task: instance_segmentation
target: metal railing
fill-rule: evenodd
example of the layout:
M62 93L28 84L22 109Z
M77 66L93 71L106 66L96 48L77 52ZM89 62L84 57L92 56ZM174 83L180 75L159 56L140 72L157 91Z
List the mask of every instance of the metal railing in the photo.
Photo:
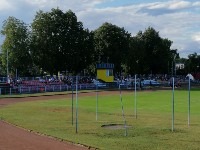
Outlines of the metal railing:
M65 84L61 84L59 85L46 85L42 86L38 85L32 86L22 86L24 85L9 87L1 87L0 90L0 95L5 95L22 94L36 93L49 92L54 92L71 91L73 87L74 91L76 89L76 85L69 85ZM96 89L96 85L92 84L78 84L78 90L87 90Z

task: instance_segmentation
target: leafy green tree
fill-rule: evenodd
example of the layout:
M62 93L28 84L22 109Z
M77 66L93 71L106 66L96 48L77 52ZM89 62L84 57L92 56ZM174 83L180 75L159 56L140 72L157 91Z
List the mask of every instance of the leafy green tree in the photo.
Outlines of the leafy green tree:
M33 60L34 64L43 70L52 73L55 71L55 68L58 69L55 65L56 58L56 55L60 55L59 46L56 45L60 43L58 42L56 43L57 38L58 40L59 33L53 31L59 29L55 27L53 22L52 19L56 19L56 17L52 18L51 17L49 13L44 13L43 11L39 11L36 15L34 20L32 24L32 29L31 48L31 56ZM61 61L63 59L58 59L58 61Z
M8 61L8 70L10 74L10 75L14 75L17 68L17 72L22 76L29 75L29 71L31 62L29 44L29 32L28 27L24 22L17 19L13 17L9 17L8 19L4 21L3 27L1 31L1 34L6 37L1 47L2 51L2 66L5 71L7 68L7 59Z
M156 30L150 27L149 28L144 31L146 32L139 31L137 35L134 37L132 38L134 39L131 45L131 50L129 54L129 56L130 56L134 55L134 59L130 61L132 61L132 63L135 63L135 67L138 73L143 73L147 74L154 73L152 74L161 73L167 73L168 69L168 61L171 56L171 51L170 46L171 48L172 41L168 40L169 39L164 39L159 36L159 32L155 31ZM133 65L131 68L134 67Z
M59 71L67 70L70 72L76 73L80 72L90 63L91 59L90 60L91 55L89 55L93 48L89 46L92 42L92 35L88 30L84 30L82 23L77 21L76 15L70 10L64 13L58 8L45 13L42 11L38 11L32 24L32 49L31 53L35 64L41 68L45 71L49 72L51 74L56 73Z
M129 47L130 33L129 33L123 28L121 28L115 25L106 22L104 24L94 31L94 35L95 51L96 62L100 63L104 62L105 63L109 62L114 64L115 66L115 71L116 73L120 73L122 69L122 65L126 63L126 61L127 54Z
M200 55L197 55L196 51L195 53L191 54L188 55L188 58L185 64L185 69L187 73L191 73L195 74L195 73L199 72L200 60Z
M137 52L140 52L135 49L138 49L140 46L140 44L138 44L137 38L134 37L130 39L130 47L127 53L128 53L126 61L126 63L125 63L127 67L128 72L131 74L136 74L134 73L138 72L138 62L141 60L139 60Z
M83 72L84 70L88 69L95 60L94 48L94 44L93 33L87 29L79 32L79 36L80 40L77 47L79 52L77 56L76 54L74 57L76 59L73 59L74 65L75 70L73 70L77 73ZM92 73L91 71L88 72Z
M159 53L160 47L159 47L161 43L162 40L161 39L158 32L157 32L152 28L149 27L143 34L143 40L145 47L145 72L148 73L157 73L159 67L161 63L159 60L160 60Z
M143 69L144 63L145 50L142 39L141 32L137 32L139 33L134 37L131 37L130 44L130 48L127 54L127 58L126 65L127 65L129 69L128 73L133 75L134 74L143 74L144 72L143 73L144 67Z

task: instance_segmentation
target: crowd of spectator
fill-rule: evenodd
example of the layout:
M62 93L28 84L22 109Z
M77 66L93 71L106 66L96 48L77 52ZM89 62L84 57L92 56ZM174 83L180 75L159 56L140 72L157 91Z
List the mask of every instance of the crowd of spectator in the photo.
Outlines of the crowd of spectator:
M93 83L93 77L77 77L77 81L76 80L76 76L66 76L58 77L53 76L49 77L40 77L30 78L26 78L20 77L16 79L17 78L8 78L8 80L6 80L6 83L11 86L37 86L54 85L62 85L64 84L69 85L76 84L76 82L78 82L78 84L89 84Z
M77 76L79 77L73 76L59 76L61 77L53 76L44 77L26 78L8 78L7 83L11 86L36 86L55 85L64 85L62 84L69 85L76 84L77 80L78 82L78 84L92 84L96 78L97 77L87 76ZM157 81L161 83L166 83L169 85L173 84L171 82L172 77L174 77L177 84L177 86L181 86L181 83L186 81L187 79L187 77L183 75L178 75L176 76L159 74L153 75L152 74L146 75L142 75L140 74L136 76L136 79L140 81L147 80L152 80ZM114 80L117 84L123 84L127 82L132 81L135 79L135 75L131 76L132 75L123 76L119 76L115 75Z

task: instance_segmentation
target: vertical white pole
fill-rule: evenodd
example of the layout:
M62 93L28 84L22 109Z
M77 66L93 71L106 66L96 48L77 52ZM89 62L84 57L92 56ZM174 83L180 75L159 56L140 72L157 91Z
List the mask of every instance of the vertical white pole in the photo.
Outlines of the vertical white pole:
M78 133L78 78L76 75L76 133Z
M98 119L98 84L96 84L96 122ZM96 81L98 79L96 76Z
M190 82L190 78L189 76L189 80L188 93L188 126L190 126L190 86L191 88Z
M174 76L172 79L172 131L174 131Z
M135 99L135 117L137 120L137 95L136 94L137 94L136 90L137 92L136 81L136 74L135 76L135 95L134 93Z
M74 121L73 119L74 117L73 113L74 111L74 98L73 85L74 87L73 80L73 76L72 78L72 83L71 87L72 93L72 126Z

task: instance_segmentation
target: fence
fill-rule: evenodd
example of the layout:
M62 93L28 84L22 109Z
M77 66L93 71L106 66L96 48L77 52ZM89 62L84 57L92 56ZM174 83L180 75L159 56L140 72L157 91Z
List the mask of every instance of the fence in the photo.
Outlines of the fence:
M63 85L59 84L61 85L44 85L40 86L42 85L23 86L4 87L1 87L0 90L0 95L6 94L10 95L15 94L22 94L35 93L50 92L54 92L71 91L73 87L74 91L76 89L76 85L72 85L62 84ZM91 90L96 89L96 85L94 84L78 84L78 90ZM100 87L98 88L102 88L104 87ZM107 88L109 87L108 85Z

